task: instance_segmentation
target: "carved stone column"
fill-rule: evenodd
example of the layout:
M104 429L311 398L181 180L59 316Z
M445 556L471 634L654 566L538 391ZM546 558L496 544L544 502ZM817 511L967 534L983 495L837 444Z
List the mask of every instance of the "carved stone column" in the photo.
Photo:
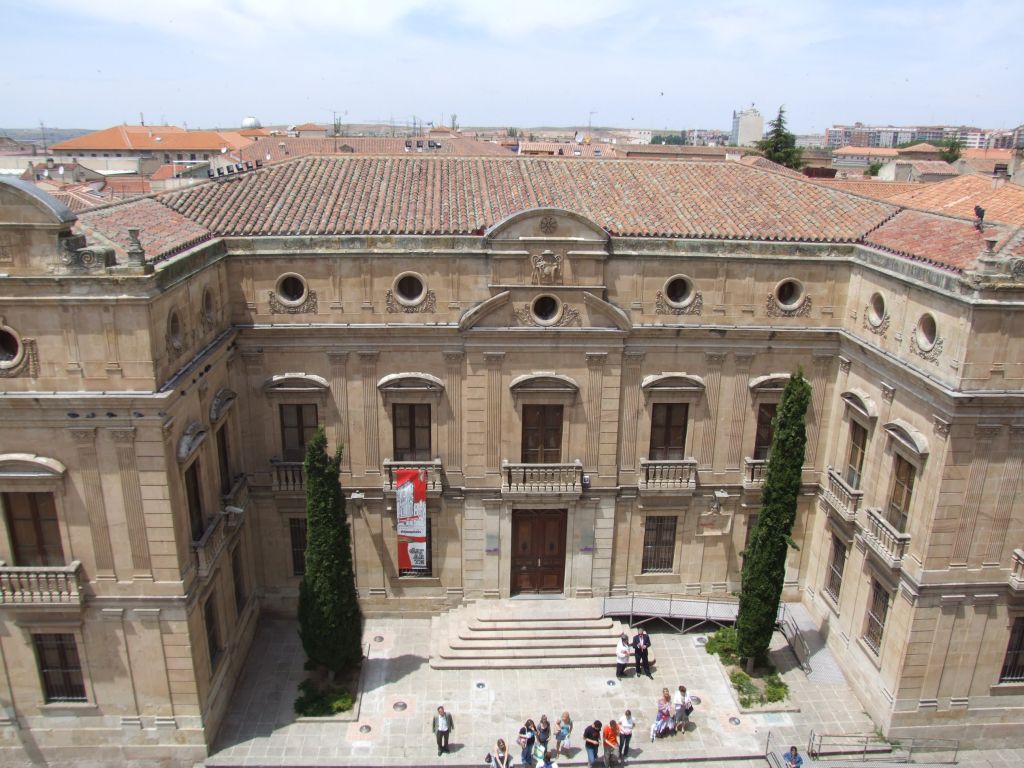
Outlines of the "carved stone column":
M749 372L754 355L750 353L735 353L734 358L734 369L732 399L732 419L726 469L731 470L739 470L742 460L743 440L745 423L748 419L749 387Z
M975 430L974 449L971 455L971 460L963 500L960 519L957 527L949 564L964 566L968 564L972 542L975 538L976 524L986 479L993 444L998 438L1002 428L997 425L978 425Z
M76 428L69 430L76 445L83 482L83 500L87 511L95 561L95 579L112 579L116 578L108 525L98 464L98 457L95 442L95 428Z
M447 394L450 412L447 427L447 440L446 469L461 473L462 467L462 388L465 357L463 351L446 351L444 355L446 366L446 374L445 389Z
M805 466L816 466L817 451L823 419L824 405L828 379L827 375L832 359L832 354L825 355L812 355L811 401L811 422L807 437L807 452L805 458Z
M706 354L705 391L707 417L704 421L700 444L700 452L696 457L700 468L714 469L716 435L719 429L718 420L720 390L721 386L721 371L725 356L721 354Z
M501 442L502 380L502 369L505 353L501 352L484 352L484 358L487 370L487 380L486 449L487 465L484 472L493 472L499 470Z
M1021 475L1024 471L1024 425L1012 425L1009 431L1009 447L1002 468L1002 473L999 481L998 500L995 506L986 549L982 559L984 564L1001 565L1003 552L1007 547L1006 537L1014 502L1017 498Z
M620 400L622 404L620 450L622 470L627 472L636 471L636 432L641 410L641 380L642 366L645 355L643 352L628 351L623 353L622 364Z
M136 578L152 578L151 564L139 477L136 464L135 439L135 428L122 428L108 430L115 445L118 467L134 574Z
M586 353L586 359L588 370L588 388L586 400L587 434L584 468L596 472L598 468L600 449L603 379L604 369L607 358L607 353Z
M378 402L376 367L380 354L376 351L364 351L359 353L361 366L362 388L362 400L364 420L364 448L365 466L364 471L370 473L379 473L381 469L381 461L379 445Z
M335 444L343 445L342 458L342 471L350 474L352 465L349 425L347 371L348 352L329 352L327 355L330 367L331 380L330 384L331 394L334 399L339 421L334 434Z

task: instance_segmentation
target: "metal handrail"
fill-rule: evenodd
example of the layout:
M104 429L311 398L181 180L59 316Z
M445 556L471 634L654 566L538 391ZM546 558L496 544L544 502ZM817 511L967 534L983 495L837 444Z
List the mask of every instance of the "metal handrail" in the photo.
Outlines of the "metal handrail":
M780 628L783 634L794 653L798 662L805 673L810 673L812 669L810 662L811 653L808 645L799 627L793 619L789 616L785 616L780 622Z
M629 616L629 626L638 626L654 620L661 621L682 633L695 631L707 625L724 626L735 622L739 604L738 598L695 595L683 595L671 593L631 593L620 596L604 596L601 615ZM781 623L787 619L785 603L780 603L776 621ZM670 619L682 620L682 626L677 629ZM698 622L688 627L686 621Z
M824 755L831 757L842 756L858 757L861 761L880 760L891 762L913 762L914 753L931 752L949 752L948 759L928 759L930 764L956 764L959 750L959 740L953 739L921 738L901 738L891 743L873 734L821 734L812 730L809 735L807 753L810 758L817 759Z

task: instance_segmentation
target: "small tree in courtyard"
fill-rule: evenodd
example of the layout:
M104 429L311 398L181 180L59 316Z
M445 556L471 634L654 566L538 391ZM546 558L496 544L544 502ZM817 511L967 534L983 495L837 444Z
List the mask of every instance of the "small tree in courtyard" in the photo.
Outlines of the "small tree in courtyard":
M748 667L766 656L774 628L785 576L786 558L795 519L806 445L805 417L812 389L799 369L786 386L775 418L773 439L769 453L762 495L761 512L744 554L738 619L736 623L739 655L748 660Z
M298 613L300 635L308 660L337 673L350 668L362 660L362 619L355 588L350 536L345 510L345 503L339 480L341 448L332 457L328 455L326 437L321 427L307 445L304 466L306 487L307 543L305 555L305 574L300 584Z
M769 123L770 130L767 136L756 145L767 159L798 171L803 166L802 157L803 149L797 148L795 135L789 132L786 127L784 107L780 106L777 117Z

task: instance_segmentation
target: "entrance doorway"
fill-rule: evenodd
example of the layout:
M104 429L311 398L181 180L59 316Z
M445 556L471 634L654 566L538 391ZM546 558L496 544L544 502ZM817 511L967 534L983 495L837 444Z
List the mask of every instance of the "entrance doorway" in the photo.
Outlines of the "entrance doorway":
M511 595L535 593L562 593L564 586L564 579L566 548L567 510L512 510Z

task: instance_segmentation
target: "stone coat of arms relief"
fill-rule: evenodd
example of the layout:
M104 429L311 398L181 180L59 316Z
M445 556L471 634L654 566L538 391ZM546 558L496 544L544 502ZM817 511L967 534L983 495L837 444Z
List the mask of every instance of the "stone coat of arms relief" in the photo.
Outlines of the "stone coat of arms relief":
M539 254L531 256L532 268L532 275L531 282L535 285L561 285L563 278L563 261L562 256L549 250L545 250Z

